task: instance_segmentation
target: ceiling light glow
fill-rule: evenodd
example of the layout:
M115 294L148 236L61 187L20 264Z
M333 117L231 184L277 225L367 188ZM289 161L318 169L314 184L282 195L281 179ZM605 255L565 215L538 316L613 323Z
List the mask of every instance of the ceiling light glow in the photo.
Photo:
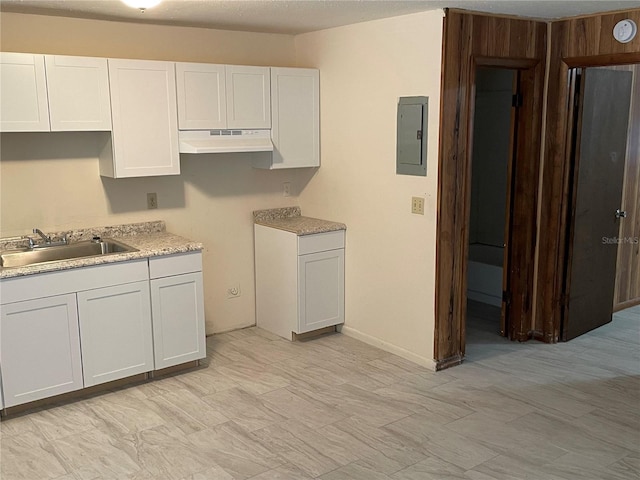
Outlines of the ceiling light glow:
M141 10L143 13L147 9L158 5L163 0L120 0L124 3L129 6Z

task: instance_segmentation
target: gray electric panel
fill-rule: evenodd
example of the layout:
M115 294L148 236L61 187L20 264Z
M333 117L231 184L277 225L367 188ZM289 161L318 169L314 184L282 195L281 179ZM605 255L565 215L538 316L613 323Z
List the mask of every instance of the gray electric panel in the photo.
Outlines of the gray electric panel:
M397 119L397 157L396 174L426 176L427 168L426 162L427 154L428 97L418 96L414 97L400 97L398 102Z

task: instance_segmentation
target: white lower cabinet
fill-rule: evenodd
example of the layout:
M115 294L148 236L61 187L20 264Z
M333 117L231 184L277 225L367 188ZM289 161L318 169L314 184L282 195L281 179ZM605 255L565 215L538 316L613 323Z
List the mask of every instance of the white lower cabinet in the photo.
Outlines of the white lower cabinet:
M78 305L85 387L91 386L154 370L149 285L147 281L102 288L78 293Z
M344 322L344 248L298 256L298 301L299 309L297 333L303 333L342 323Z
M345 234L344 230L300 236L290 232L261 225L255 225L256 310L257 326L288 339L292 339L292 333L300 334L344 323L344 256Z
M0 351L1 379L0 408L10 407L123 378L199 359L206 357L201 252L186 253L3 279L0 283L2 292L0 308Z
M0 362L2 366L2 383L5 408L83 388L82 368L78 330L78 316L75 293L50 297L18 302L2 305L0 317Z
M200 359L206 357L204 323L202 273L197 273L181 275L151 280L151 291L153 318L154 357L156 369L160 369L187 362Z
M155 368L160 369L206 357L204 305L201 252L184 254L150 259L151 295Z

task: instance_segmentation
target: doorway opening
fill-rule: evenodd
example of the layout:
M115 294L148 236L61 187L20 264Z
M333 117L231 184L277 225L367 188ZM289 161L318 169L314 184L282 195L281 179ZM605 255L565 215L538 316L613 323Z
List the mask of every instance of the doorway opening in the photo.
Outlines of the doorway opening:
M575 68L570 71L571 110L569 117L572 133L569 179L570 190L566 244L567 257L564 267L563 298L560 332L561 340L567 341L612 321L613 313L640 303L640 285L638 281L638 251L640 242L638 228L640 201L640 175L638 155L640 148L640 106L637 99L640 89L638 65Z
M509 336L509 252L511 225L511 194L513 181L512 168L517 137L517 112L521 98L519 92L519 73L516 69L477 66L475 78L475 96L472 133L471 164L471 182L467 274L467 304L466 329L468 345L492 343L499 336Z

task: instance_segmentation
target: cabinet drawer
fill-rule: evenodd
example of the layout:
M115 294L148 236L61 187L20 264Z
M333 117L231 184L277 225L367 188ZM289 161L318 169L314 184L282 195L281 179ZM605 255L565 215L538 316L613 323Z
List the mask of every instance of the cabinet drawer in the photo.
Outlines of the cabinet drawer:
M198 252L191 252L167 256L153 257L149 258L149 271L151 279L171 276L195 272L202 271L202 255L199 250Z
M108 264L91 266L4 279L0 283L2 292L1 303L5 304L32 299L82 291L139 281L148 280L147 258L129 261L117 262Z
M345 237L344 230L301 236L298 237L298 255L302 255L319 252L337 249L344 248L345 244Z

